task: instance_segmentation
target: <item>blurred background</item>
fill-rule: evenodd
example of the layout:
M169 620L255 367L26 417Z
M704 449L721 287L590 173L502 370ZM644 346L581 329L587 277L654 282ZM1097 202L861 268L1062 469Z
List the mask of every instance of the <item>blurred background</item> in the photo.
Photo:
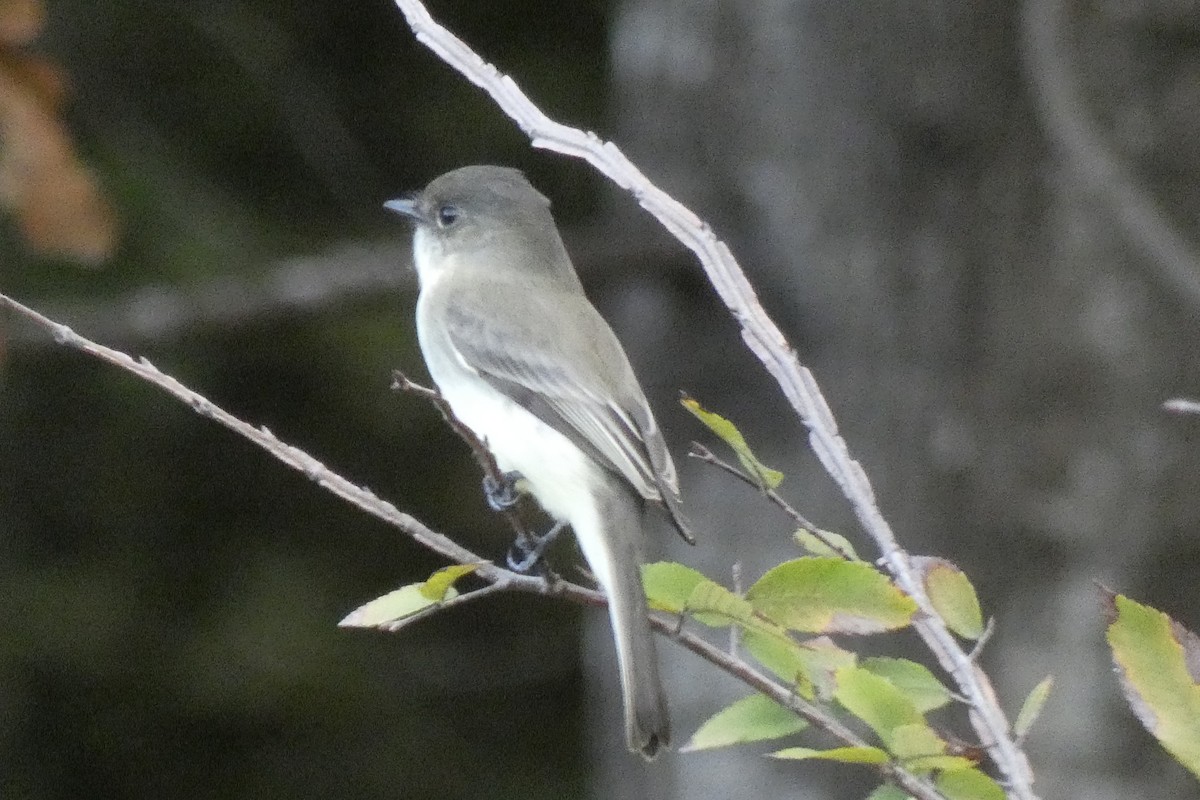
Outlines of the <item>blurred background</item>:
M1200 393L1200 264L1195 257L1200 201L1200 7L1192 0L910 2L622 0L561 3L436 1L429 11L515 79L553 117L614 139L654 180L716 226L827 393L849 445L871 474L885 512L910 550L951 558L971 575L998 627L982 659L1009 710L1048 672L1058 684L1028 746L1043 798L1196 797L1195 782L1148 738L1122 704L1103 643L1097 580L1200 627L1195 577L1200 561L1200 420L1164 415L1163 399ZM808 452L803 430L720 309L693 259L585 165L532 149L485 97L420 46L388 0L153 2L134 0L0 0L0 289L92 338L135 354L483 554L502 555L509 535L485 509L471 455L424 403L388 390L393 367L424 379L411 325L415 291L406 231L379 204L467 162L517 165L549 196L588 291L624 340L681 463L689 439L706 436L674 402L682 388L741 425L766 461L788 473L783 493L811 518L871 549ZM649 767L623 751L612 646L604 614L532 597L502 598L441 615L394 636L337 629L337 620L359 604L441 566L436 558L150 386L72 351L10 314L0 321L0 728L0 798L865 797L875 783L867 770L767 762L763 748L664 757ZM793 553L789 525L752 492L692 462L682 463L685 499L703 539L691 550L661 529L654 547L727 583L736 563L747 581ZM663 642L678 739L745 690ZM904 637L870 646L921 652Z

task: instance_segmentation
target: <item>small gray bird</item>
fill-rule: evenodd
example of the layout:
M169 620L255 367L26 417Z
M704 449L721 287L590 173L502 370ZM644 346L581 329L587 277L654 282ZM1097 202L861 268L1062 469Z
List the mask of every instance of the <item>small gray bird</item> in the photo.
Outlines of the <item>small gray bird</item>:
M661 504L686 540L695 542L682 515L675 467L644 394L615 335L585 295L551 215L549 202L517 169L471 165L439 176L418 194L385 203L386 207L415 221L414 259L420 285L416 316L420 345L432 378L458 418L488 445L501 469L516 476L550 516L571 526L594 575L607 595L622 684L628 745L650 759L669 742L669 721L641 577L643 516L646 503Z

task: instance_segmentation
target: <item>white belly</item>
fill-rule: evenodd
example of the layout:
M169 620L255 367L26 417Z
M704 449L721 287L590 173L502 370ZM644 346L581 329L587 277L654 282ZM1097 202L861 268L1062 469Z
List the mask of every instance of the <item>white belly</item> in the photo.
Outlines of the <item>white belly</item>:
M604 472L571 441L489 385L454 356L447 340L422 324L422 309L418 308L418 330L427 365L435 382L457 417L483 441L494 455L501 470L518 472L526 479L529 490L548 514L559 520L565 520L578 530L576 517L582 513L593 513L595 488L604 480ZM431 348L431 339L440 342Z
M590 507L593 501L590 488L598 478L597 467L575 444L518 405L477 379L464 386L452 380L443 392L458 418L485 442L494 455L501 470L518 472L527 480L530 491L548 513L557 519L571 521L571 516L583 506Z

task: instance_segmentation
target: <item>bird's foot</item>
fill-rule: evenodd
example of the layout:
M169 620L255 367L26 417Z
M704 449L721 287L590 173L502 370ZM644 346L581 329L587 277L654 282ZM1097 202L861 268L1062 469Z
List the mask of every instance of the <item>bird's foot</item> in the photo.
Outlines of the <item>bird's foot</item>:
M483 479L483 488L488 505L495 511L501 512L510 510L516 506L520 496L517 483L522 477L520 473L515 471L501 473L500 479L496 479L489 475L485 475Z
M532 535L518 537L507 554L507 563L510 569L519 573L529 573L542 559L545 551L561 532L567 524L559 520L547 533L541 536Z

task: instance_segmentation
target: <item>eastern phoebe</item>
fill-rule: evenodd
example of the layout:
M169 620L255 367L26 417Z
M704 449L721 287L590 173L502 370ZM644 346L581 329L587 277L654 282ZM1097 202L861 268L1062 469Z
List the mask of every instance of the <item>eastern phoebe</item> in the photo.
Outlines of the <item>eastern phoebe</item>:
M386 208L415 220L414 259L420 286L416 315L420 345L432 378L458 418L489 446L501 470L517 474L548 515L570 525L597 580L607 594L623 691L628 746L650 759L669 742L669 723L641 575L644 505L661 504L686 540L693 541L681 512L675 467L644 394L615 335L585 295L551 215L549 202L517 169L471 165L440 176L419 193L386 203Z

